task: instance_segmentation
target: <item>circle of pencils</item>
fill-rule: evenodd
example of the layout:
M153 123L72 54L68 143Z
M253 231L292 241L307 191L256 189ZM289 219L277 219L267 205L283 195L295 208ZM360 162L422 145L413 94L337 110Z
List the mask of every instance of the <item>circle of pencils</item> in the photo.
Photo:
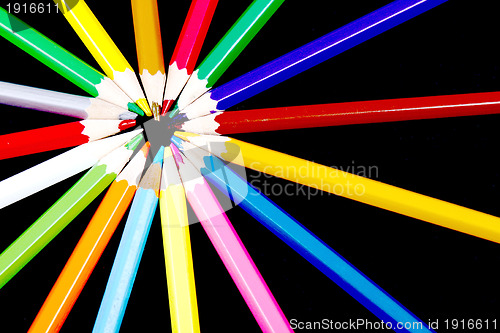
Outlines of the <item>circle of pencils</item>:
M491 32L494 20L479 5L433 0L364 1L357 3L294 3L281 0L253 0L246 3L203 0L169 3L133 0L110 9L84 0L55 0L49 4L5 4L0 7L0 32L5 58L0 79L0 110L5 118L0 143L0 219L5 223L0 238L0 300L4 304L1 331L55 332L220 331L255 332L287 332L309 330L419 332L497 330L495 313L497 271L494 264L500 239L497 176L495 119L500 110L500 92L495 82L498 54L491 50L483 31ZM173 49L168 68L164 64L165 44ZM468 27L452 23L470 19L478 24ZM173 26L182 31L177 39L171 38ZM65 86L54 72L76 85ZM105 74L93 68L93 60Z

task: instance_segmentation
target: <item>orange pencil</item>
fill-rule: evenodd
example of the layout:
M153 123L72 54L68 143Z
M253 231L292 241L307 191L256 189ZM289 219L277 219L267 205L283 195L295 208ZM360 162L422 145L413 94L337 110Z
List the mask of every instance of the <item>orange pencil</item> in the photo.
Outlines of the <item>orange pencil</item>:
M112 184L77 245L41 308L28 332L58 332L61 328L110 239L132 200L145 164L150 145L146 143L141 150L121 173Z
M158 111L163 99L163 93L165 85L166 77L163 54L162 42L157 4L157 0L131 0L138 62L141 81L151 108L153 112Z

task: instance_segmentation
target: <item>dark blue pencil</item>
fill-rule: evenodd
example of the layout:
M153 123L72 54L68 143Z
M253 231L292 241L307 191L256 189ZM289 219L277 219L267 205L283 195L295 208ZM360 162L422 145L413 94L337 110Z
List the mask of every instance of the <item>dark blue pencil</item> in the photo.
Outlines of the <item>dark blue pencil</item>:
M191 119L218 111L223 111L271 87L335 56L418 15L448 0L397 0L369 14L299 48L235 79L219 87L210 90L180 112L176 119Z

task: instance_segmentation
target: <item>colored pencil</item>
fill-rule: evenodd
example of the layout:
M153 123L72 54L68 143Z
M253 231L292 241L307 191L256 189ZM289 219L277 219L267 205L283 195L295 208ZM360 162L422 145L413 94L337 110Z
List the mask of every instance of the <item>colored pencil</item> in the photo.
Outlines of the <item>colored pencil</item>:
M13 106L47 112L83 119L122 119L135 119L137 114L98 98L81 96L32 87L5 82L0 81L0 103Z
M187 199L207 234L245 301L263 332L293 332L286 318L256 266L206 181L190 162L183 158L175 146L171 144L172 149L186 193Z
M177 109L183 109L189 104L214 86L217 81L243 50L267 22L282 4L285 0L254 0L223 37L196 69L192 74L178 98L177 105Z
M206 93L184 109L180 111L184 118L191 119L218 111L222 111L312 67L321 63L359 44L436 6L448 0L397 0L367 15L313 41L295 50Z
M162 114L165 114L171 107L189 78L193 71L215 10L218 0L192 0L192 2L171 59L169 65L162 109Z
M103 157L114 149L122 145L143 131L139 129L131 132L118 135L79 146L57 156L1 181L0 184L0 209L53 185L91 167L95 164Z
M135 37L138 60L140 78L145 91L146 96L152 109L154 103L161 106L162 102L166 79L160 26L157 2L156 0L131 0Z
M69 0L54 0L61 12L106 74L110 78L142 109L146 115L151 116L152 114L139 82L133 69L86 3L84 0L73 1Z
M414 331L423 332L432 332L424 323L381 288L367 277L354 266L314 234L241 177L219 159L187 142L174 137L173 142L196 167L202 172L203 176L257 220L332 280L380 319L386 322L391 322L394 327L403 322L422 323L422 329Z
M140 182L131 207L115 258L93 330L94 333L101 332L118 332L120 327L137 272L153 218L155 214L158 201L160 182L164 149L160 148L153 161Z
M210 152L218 157L249 168L291 181L391 211L495 242L500 243L500 218L437 199L406 190L380 182L285 154L227 137L217 136L202 136L185 132L175 132L177 136L198 146L202 146L211 143ZM234 158L240 155L244 158Z
M218 135L305 128L359 124L413 120L465 116L483 115L500 113L500 92L489 92L487 93L479 93L396 99L338 103L272 108L239 111L219 112L182 123L178 127L184 131L202 134Z
M200 332L200 330L194 273L185 193L170 147L165 147L159 206L161 215L163 241L168 291L172 332Z
M149 149L149 143L145 143L141 150L124 169L113 182L87 227L42 306L28 332L55 332L59 331L86 283L104 250L131 202L136 191L146 160Z
M0 7L0 35L47 66L73 83L94 97L98 97L113 104L117 105L130 110L140 115L144 114L142 110L112 81L101 73L24 22Z
M79 121L25 131L2 135L0 135L0 160L15 157L58 149L72 147L94 141L111 135L135 126L136 120L83 120Z
M34 257L54 238L113 181L132 155L135 148L143 138L141 134L129 143L115 150L103 158L93 167L59 199L0 255L0 289Z

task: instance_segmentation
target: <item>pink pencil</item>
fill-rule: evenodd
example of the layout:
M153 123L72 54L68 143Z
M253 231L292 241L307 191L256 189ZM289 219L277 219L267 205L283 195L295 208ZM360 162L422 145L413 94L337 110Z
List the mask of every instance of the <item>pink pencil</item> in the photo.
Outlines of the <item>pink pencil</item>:
M175 145L171 144L171 148L186 192L186 196L194 211L241 294L263 332L293 332L287 320L250 256L206 181L189 161L180 153Z
M163 105L162 110L162 116L169 110L192 74L216 7L219 0L193 0L188 13L169 65Z

